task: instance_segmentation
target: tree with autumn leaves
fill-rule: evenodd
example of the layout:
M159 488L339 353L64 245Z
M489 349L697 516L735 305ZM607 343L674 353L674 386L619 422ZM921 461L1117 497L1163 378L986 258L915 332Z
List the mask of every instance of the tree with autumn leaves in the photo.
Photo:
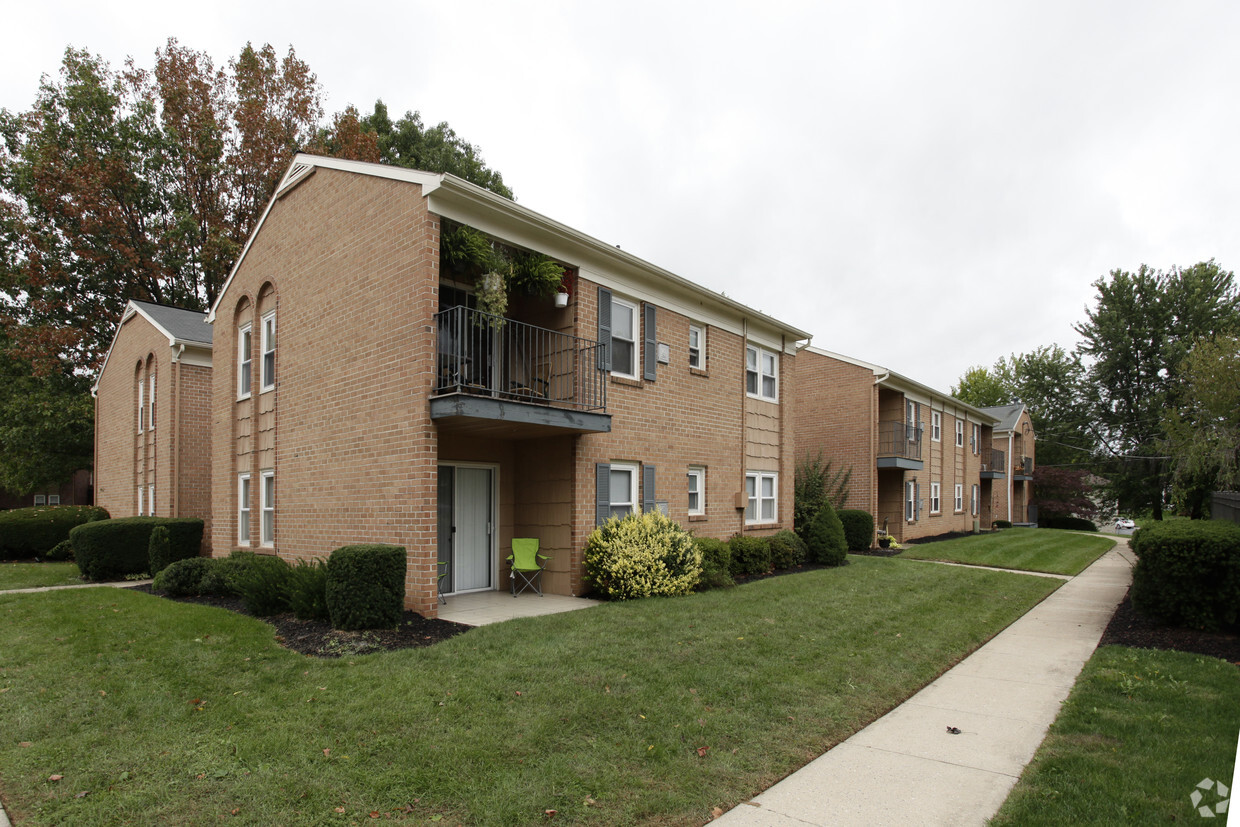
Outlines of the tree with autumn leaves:
M272 46L247 45L224 66L172 39L155 52L154 69L139 68L130 58L119 71L86 50L67 48L57 77L43 76L33 108L20 114L0 109L0 340L9 365L27 366L32 377L83 377L98 371L126 303L132 298L204 311L213 303L229 271L296 151L450 171L511 198L498 173L487 169L477 148L457 137L446 124L424 129L416 112L393 124L381 102L365 120L351 106L324 125L321 90L316 76L291 48L281 57ZM66 398L66 409L83 411L83 406ZM81 382L67 381L54 386L78 389ZM83 416L80 427L90 429L90 416Z

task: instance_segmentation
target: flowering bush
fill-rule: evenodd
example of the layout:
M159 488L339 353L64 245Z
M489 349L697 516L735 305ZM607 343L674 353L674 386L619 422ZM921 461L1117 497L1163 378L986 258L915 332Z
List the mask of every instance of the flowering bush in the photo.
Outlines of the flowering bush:
M672 520L656 511L641 514L630 514L622 519L614 517L594 531L588 539L584 551L585 578L606 599L620 600L653 596L683 595L692 591L699 581L702 569L702 553L689 533Z

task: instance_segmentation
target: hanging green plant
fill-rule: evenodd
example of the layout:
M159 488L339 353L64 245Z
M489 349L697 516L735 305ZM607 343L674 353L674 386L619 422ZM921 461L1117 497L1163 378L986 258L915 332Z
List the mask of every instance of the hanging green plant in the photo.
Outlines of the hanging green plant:
M550 297L559 290L564 274L564 267L547 256L539 253L517 251L512 255L508 283L510 287L532 296Z
M506 269L507 263L504 258L496 249L489 237L479 231L464 225L455 225L444 231L441 241L441 255L444 266L449 270L475 278L489 272L501 272Z

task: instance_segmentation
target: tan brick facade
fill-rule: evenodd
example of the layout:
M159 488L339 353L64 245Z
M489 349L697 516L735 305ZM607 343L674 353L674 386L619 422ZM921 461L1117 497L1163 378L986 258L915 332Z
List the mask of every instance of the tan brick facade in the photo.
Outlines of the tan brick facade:
M791 526L793 490L792 400L786 390L796 382L795 345L805 335L522 209L437 176L303 157L313 173L280 190L211 314L216 362L212 394L212 509L217 518L211 554L221 557L239 548L275 553L286 559L323 558L340 545L361 542L394 543L407 548L406 606L434 617L442 538L487 535L493 547L487 571L455 572L470 589L507 587L507 557L513 537L538 537L542 553L551 556L543 586L552 593L583 594L581 551L596 522L597 465L627 462L654 469L654 496L672 516L700 534L725 538L738 531L766 533ZM508 317L542 329L597 340L600 286L640 308L641 332L669 346L670 360L657 365L654 380L603 377L611 431L595 433L546 403L525 405L552 425L470 417L433 418L440 283L439 248L442 214L510 244L546 253L577 273L570 305L556 310L549 300L512 296ZM746 343L778 356L778 401L753 398L746 391ZM746 526L743 498L747 472L776 475L775 521ZM691 465L705 470L704 515L689 516L687 474ZM691 321L706 332L706 366L691 369L687 353ZM266 321L274 314L274 383L264 390ZM241 336L250 331L250 393L242 392ZM468 519L453 509L465 485L477 510ZM248 521L242 526L242 479L249 479ZM654 306L654 331L644 329L645 306ZM459 393L465 405L490 398ZM264 510L264 493L274 489L274 501ZM506 400L509 413L523 402Z
M146 515L202 518L206 524L205 545L211 533L209 435L211 373L209 345L198 343L188 349L169 342L168 334L131 306L120 325L95 388L96 403L95 502L115 517Z
M983 449L991 443L994 419L952 398L873 365L810 348L798 352L795 434L798 458L822 455L834 471L851 470L847 507L864 510L875 516L876 529L885 530L899 541L974 529L975 520L980 528L988 528L994 512L992 481L980 478ZM912 446L919 432L919 449Z

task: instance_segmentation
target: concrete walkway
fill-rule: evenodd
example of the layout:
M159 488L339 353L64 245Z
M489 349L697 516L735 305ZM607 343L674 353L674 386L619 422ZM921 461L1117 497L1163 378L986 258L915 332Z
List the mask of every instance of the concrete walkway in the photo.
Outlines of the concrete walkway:
M1024 768L1032 758L1130 584L1134 558L1123 538L1114 548L978 650L894 710L747 803L737 807L711 822L729 827L804 827L808 825L983 825L1002 805ZM960 735L949 734L948 727L959 728Z

